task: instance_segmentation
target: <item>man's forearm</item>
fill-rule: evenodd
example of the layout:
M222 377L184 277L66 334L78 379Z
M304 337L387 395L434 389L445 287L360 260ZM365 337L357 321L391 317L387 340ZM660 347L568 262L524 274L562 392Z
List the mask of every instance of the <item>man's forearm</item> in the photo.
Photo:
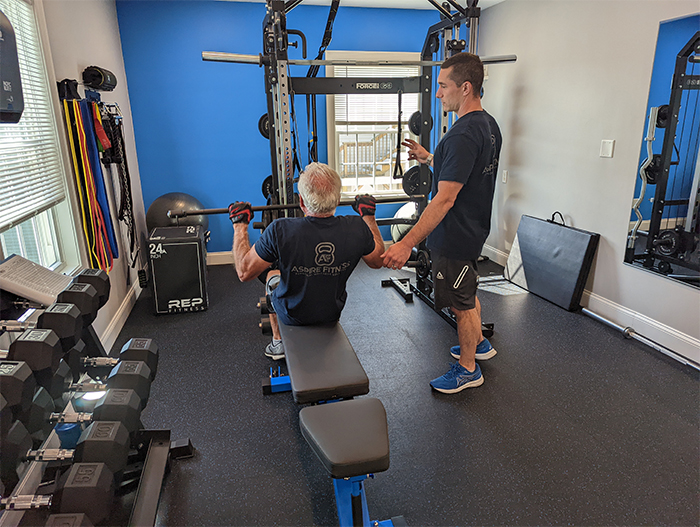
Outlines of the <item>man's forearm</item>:
M379 229L375 217L367 215L362 218L368 226L372 232L373 236L374 236L375 244L381 247L383 252L384 242Z
M370 229L373 235L375 243L375 251L370 255L376 267L378 268L382 266L382 260L380 256L384 251L384 242L379 229L375 216L366 215L361 217Z
M248 224L240 223L236 223L234 226L233 251L234 264L238 270L240 269L242 264L243 259L250 249L248 230Z
M416 246L428 236L437 226L443 219L452 206L452 202L433 200L428 205L421 215L419 221L415 224L401 241L406 244L412 247Z

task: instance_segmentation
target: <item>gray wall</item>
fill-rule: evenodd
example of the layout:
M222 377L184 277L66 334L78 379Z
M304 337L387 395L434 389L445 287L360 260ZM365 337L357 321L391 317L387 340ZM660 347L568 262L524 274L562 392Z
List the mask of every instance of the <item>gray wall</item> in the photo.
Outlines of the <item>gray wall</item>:
M40 14L43 6L55 79L60 80L67 78L81 80L83 71L87 66L96 65L108 69L116 75L119 84L112 93L102 93L103 102L118 102L124 116L124 129L128 161L131 175L135 217L139 231L145 231L145 217L133 131L129 98L114 0L44 0L37 3ZM122 327L140 291L135 269L131 269L128 264L128 239L124 233L119 239L120 258L115 260L114 267L110 274L111 286L110 300L100 311L94 327L108 351ZM116 215L112 198L112 214L117 229ZM108 193L110 173L105 171ZM114 188L119 188L118 180L114 179Z
M590 309L622 325L627 326L693 360L700 363L700 291L665 278L622 264L643 130L647 100L659 22L699 12L699 3L694 0L600 1L508 0L484 11L481 22L479 52L483 56L517 53L518 61L513 65L491 66L483 106L499 120L504 137L500 169L509 170L509 180L505 184L499 181L489 244L492 256L501 260L509 250L522 214L548 218L556 210L562 211L569 225L600 233L602 238L584 300ZM614 158L598 157L602 139L615 139Z

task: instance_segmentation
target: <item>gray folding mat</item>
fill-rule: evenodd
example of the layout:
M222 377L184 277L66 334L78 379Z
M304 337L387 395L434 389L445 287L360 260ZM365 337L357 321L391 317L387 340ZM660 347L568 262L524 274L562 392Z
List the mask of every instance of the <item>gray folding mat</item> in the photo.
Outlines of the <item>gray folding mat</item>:
M504 277L519 286L569 311L578 310L583 291L601 235L571 227L556 222L523 215L520 222L504 271Z

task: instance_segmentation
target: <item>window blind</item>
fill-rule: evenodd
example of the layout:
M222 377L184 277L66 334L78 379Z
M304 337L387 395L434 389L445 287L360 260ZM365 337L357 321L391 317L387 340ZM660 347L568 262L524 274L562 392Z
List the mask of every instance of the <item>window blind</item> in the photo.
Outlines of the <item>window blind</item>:
M352 123L394 123L398 121L398 94L345 94L334 96L335 118L337 124ZM333 77L414 77L420 75L420 66L340 66L336 65L333 69ZM402 121L407 122L411 115L418 107L418 93L413 93L402 94Z
M24 0L0 0L0 9L10 21L15 32L24 100L24 110L19 123L0 123L0 232L5 230L55 205L65 199L65 174L60 154L56 119L53 107L41 42L33 6Z

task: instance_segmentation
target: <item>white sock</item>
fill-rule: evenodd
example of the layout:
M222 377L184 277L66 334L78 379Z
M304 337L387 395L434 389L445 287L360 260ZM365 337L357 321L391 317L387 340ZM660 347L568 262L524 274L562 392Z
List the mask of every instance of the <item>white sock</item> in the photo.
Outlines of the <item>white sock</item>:
M273 337L272 342L273 346L276 346L282 342L282 340L280 339L274 339Z

